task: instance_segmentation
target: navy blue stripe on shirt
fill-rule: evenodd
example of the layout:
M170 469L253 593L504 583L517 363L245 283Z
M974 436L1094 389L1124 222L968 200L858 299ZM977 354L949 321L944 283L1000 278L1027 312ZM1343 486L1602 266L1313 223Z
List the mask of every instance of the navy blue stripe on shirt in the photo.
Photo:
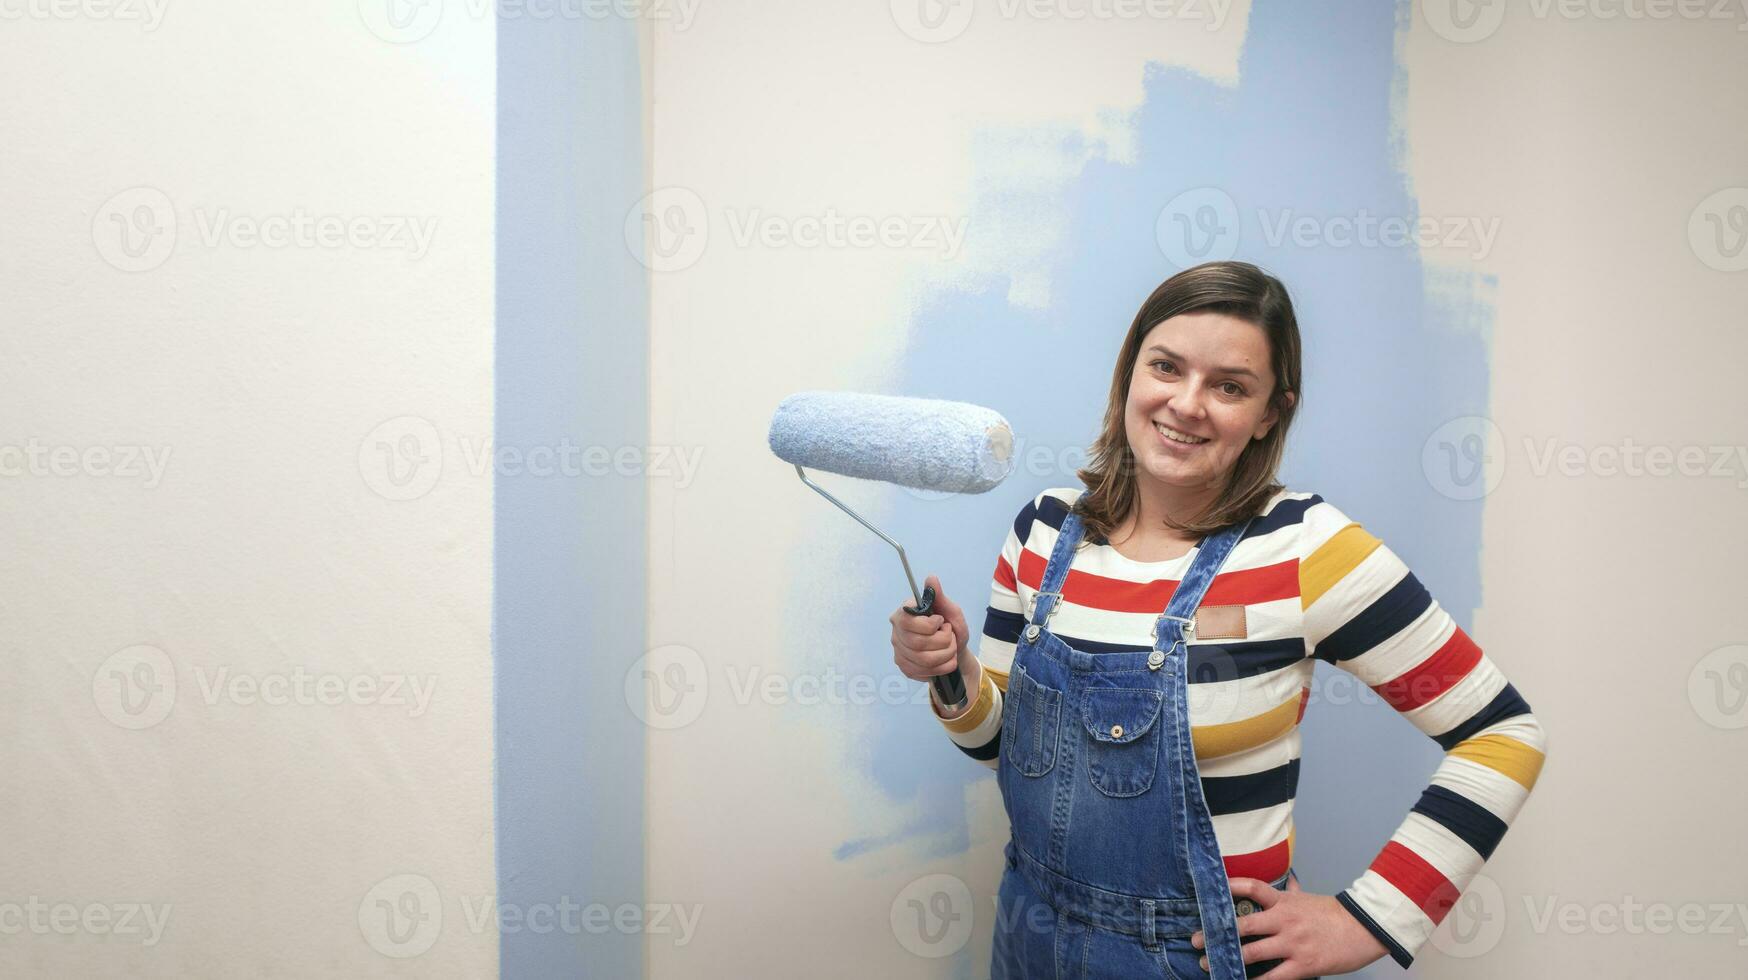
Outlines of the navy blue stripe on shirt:
M1334 664L1363 654L1408 626L1429 607L1432 601L1430 594L1410 571L1384 595L1374 601L1318 644L1314 654L1314 658Z
M1420 813L1449 830L1469 845L1485 859L1489 858L1505 832L1507 825L1494 814L1478 803L1435 783L1424 791L1412 810Z
M984 761L997 758L1000 750L1001 736L1001 729L998 728L992 738L982 746L968 747L960 744L956 741L953 742L964 754L975 760Z
M1434 738L1447 753L1459 743L1485 728L1512 717L1529 713L1530 709L1509 681L1485 707L1461 724L1447 732Z
M1189 644L1189 679L1191 683L1226 681L1252 677L1294 665L1305 659L1305 644L1303 636L1261 640Z
M1259 537L1288 526L1302 523L1305 514L1314 505L1323 501L1322 497L1314 494L1306 499L1281 499L1268 513L1258 516L1244 533L1244 539Z
M1026 621L1022 615L998 609L992 606L986 606L983 634L994 639L1017 645L1021 631Z
M1299 778L1300 760L1295 759L1285 764L1257 773L1224 777L1203 777L1202 782L1206 801L1211 815L1222 815L1276 806L1293 800Z

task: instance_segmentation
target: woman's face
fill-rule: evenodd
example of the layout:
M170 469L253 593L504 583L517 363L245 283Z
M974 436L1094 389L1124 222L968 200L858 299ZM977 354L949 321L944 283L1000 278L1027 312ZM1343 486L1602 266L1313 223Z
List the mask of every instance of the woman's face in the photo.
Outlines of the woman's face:
M1266 336L1260 326L1225 314L1205 311L1176 315L1153 326L1145 336L1132 374L1125 414L1126 433L1138 466L1138 479L1196 491L1222 486L1240 454L1252 440L1265 436L1278 418L1270 398L1275 384Z

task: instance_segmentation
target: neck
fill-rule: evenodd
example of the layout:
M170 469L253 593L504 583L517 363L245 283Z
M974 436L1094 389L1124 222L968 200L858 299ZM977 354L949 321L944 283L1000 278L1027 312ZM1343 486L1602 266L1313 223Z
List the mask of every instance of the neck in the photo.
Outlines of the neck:
M1221 488L1217 485L1206 488L1186 488L1145 480L1137 487L1136 528L1143 531L1150 531L1164 527L1164 518L1169 516L1180 521L1187 520L1200 513L1218 497ZM1170 532L1175 536L1183 536L1177 532Z

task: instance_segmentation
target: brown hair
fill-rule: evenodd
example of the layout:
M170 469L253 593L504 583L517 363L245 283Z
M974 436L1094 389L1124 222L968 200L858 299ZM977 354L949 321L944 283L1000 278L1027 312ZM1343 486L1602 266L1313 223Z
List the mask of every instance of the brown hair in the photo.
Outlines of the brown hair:
M1251 441L1238 457L1221 493L1204 511L1185 520L1167 516L1164 524L1184 534L1204 535L1257 515L1270 498L1285 487L1275 481L1290 424L1301 401L1301 343L1291 300L1283 283L1251 263L1217 260L1186 269L1165 280L1145 299L1132 323L1116 361L1101 433L1092 446L1090 463L1075 474L1088 487L1073 506L1091 537L1103 539L1137 507L1136 462L1125 431L1125 411L1130 385L1142 341L1152 327L1176 315L1192 312L1219 312L1259 325L1267 339L1276 386L1269 396L1279 416L1264 438Z

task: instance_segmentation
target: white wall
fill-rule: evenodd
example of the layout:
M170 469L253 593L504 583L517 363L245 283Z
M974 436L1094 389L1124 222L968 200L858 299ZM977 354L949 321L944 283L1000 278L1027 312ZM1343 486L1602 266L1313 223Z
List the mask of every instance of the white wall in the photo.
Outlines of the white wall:
M1460 917L1462 931L1440 930L1458 958L1487 946L1518 975L1612 976L1642 972L1701 975L1736 970L1748 940L1748 907L1739 906L1748 865L1737 842L1748 786L1739 778L1748 710L1723 711L1710 672L1748 661L1748 649L1712 651L1748 642L1741 556L1747 548L1748 402L1740 376L1748 341L1738 327L1748 295L1748 274L1689 244L1690 220L1705 226L1699 206L1719 190L1736 187L1736 205L1748 204L1748 133L1739 125L1748 76L1741 9L1724 19L1532 18L1526 7L1471 43L1450 43L1418 17L1405 49L1409 172L1426 213L1498 216L1500 244L1478 267L1499 277L1492 335L1492 417L1502 436L1486 511L1479 635L1507 638L1514 676L1557 746L1528 806L1543 832L1507 835ZM1682 475L1672 461L1687 447L1698 447L1707 470L1727 453L1724 475ZM1631 447L1662 447L1664 474L1623 468ZM1468 976L1481 959L1457 958L1427 966L1428 976ZM1582 463L1539 469L1550 446Z
M92 917L64 936L46 910L6 922L0 968L8 976L494 975L496 932L470 930L462 910L494 895L490 664L491 479L462 465L456 445L491 435L494 24L454 12L423 40L392 45L367 27L370 5L156 4L161 21L12 4L0 35L0 133L0 447L145 447L169 461L158 478L115 472L121 458L81 457L67 476L13 453L0 483L0 620L6 672L0 822L0 899L25 916L33 899ZM357 219L350 239L268 248L248 235L299 213ZM403 912L433 911L400 874L429 880L443 916L429 952L411 958L437 919L391 924L378 900L411 896ZM299 671L346 689L337 703L263 703ZM141 206L176 228L130 256L115 230ZM445 456L390 477L378 443L411 438L416 459L435 433ZM140 903L168 916L157 935L120 935L121 907ZM394 230L405 215L430 234L423 252ZM425 706L406 702L412 680L429 691Z

